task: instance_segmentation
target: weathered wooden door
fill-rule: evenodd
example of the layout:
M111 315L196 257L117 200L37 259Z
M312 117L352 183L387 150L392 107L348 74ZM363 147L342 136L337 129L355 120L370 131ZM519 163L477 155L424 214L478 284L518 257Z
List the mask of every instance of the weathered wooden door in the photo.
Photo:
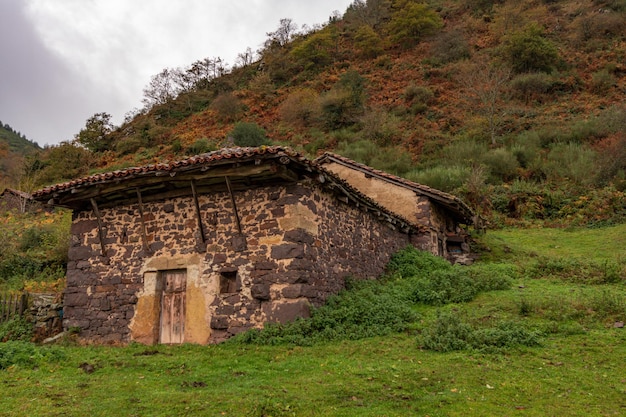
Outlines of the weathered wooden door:
M180 344L184 342L185 303L186 279L186 270L177 270L175 271L162 271L163 289L161 300L161 308L160 333L159 342L165 344Z

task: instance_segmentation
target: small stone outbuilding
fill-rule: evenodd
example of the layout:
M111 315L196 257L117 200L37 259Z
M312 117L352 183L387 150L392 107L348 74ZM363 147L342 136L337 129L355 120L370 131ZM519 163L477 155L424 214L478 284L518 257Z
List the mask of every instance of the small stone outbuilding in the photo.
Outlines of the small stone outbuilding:
M84 340L97 343L216 343L247 329L262 327L265 322L283 322L310 315L310 306L319 306L331 295L342 289L347 276L364 279L378 277L393 253L408 245L440 254L440 241L433 238L434 222L420 221L427 211L413 218L410 212L395 211L363 192L333 171L327 160L312 161L287 147L261 147L224 149L178 161L125 169L91 176L45 188L33 194L37 201L73 209L66 291L64 295L64 329L77 328ZM439 199L429 213L446 216ZM467 215L451 205L455 224Z
M454 263L472 263L468 233L464 226L471 225L478 229L481 228L480 220L462 200L455 196L370 167L334 153L326 153L314 161L317 165L322 166L347 182L355 188L390 211L404 217L414 224L418 225L430 235L430 250L433 254L444 257Z
M33 199L33 198L29 193L11 188L5 188L0 195L0 211L8 211L12 210L21 213L32 212L42 208L42 205Z

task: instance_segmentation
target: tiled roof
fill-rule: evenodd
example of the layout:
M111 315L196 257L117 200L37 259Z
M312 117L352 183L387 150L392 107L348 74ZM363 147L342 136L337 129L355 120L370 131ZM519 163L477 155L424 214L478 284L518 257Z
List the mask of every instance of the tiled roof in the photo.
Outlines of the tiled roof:
M178 177L177 173L189 172L196 173L212 167L254 162L255 164L260 160L276 159L283 164L287 164L291 161L297 162L297 166L307 172L319 174L318 179L324 187L330 188L342 195L346 202L350 200L363 209L375 210L381 218L396 226L415 230L423 228L400 215L389 210L356 189L347 182L322 166L315 163L291 148L278 146L250 147L228 148L190 157L182 160L129 168L93 175L46 187L32 194L35 199L42 202L47 202L54 197L52 204L58 205L57 198L61 196L72 196L72 203L69 207L74 208L80 207L75 201L87 199L92 195L98 199L97 195L107 194L107 186L112 188L119 194L119 184L126 182L131 189L136 186L138 180L151 177L162 177L165 183L174 177ZM84 197L80 197L82 192L87 192ZM100 189L94 193L91 189ZM59 204L68 207L68 204Z
M300 160L307 160L301 154L289 148L277 146L270 146L266 147L248 147L226 148L176 161L153 164L137 167L131 167L104 173L95 174L66 182L46 187L33 193L33 198L42 199L53 193L79 187L83 187L147 175L162 175L171 172L183 171L188 168L193 168L197 166L212 166L230 162L235 159L243 159L263 157L278 157L282 155Z

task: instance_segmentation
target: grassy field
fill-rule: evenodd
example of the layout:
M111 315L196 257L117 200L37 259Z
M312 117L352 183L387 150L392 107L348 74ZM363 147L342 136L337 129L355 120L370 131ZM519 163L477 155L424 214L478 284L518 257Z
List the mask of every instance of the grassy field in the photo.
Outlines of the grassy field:
M602 229L560 230L544 229L496 231L481 238L486 263L496 261L514 265L518 272L510 289L483 293L470 302L439 307L416 306L420 319L408 331L390 336L319 344L312 346L260 346L228 343L217 346L174 346L81 347L69 342L48 348L16 343L12 357L24 359L0 370L0 416L331 416L617 416L626 414L626 330L614 326L626 318L626 280L622 244L626 225ZM542 332L540 347L519 346L493 350L470 349L448 352L437 352L423 348L422 334L442 312L452 312L476 328L512 321Z

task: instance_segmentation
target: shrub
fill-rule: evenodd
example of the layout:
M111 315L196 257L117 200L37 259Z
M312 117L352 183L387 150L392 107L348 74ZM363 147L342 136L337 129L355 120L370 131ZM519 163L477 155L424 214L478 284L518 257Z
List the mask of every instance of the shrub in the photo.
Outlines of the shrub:
M197 155L213 151L217 149L215 144L211 143L207 138L201 138L197 140L187 148L188 152L193 155Z
M256 147L264 145L268 145L271 143L267 137L264 129L263 129L255 123L238 122L235 125L229 136L233 138L234 144L237 146L247 146Z
M405 48L409 48L415 45L425 36L434 33L443 26L443 20L438 14L427 5L412 2L407 0L400 2L400 6L397 11L392 17L387 26L392 42Z
M470 174L470 168L466 167L442 165L422 170L413 170L404 175L409 180L446 192L451 192L462 187Z
M423 86L419 86L411 82L405 89L403 96L407 104L411 108L411 112L415 114L424 112L428 107L429 104L432 104L434 97L434 93L430 88Z
M592 150L582 145L575 143L568 143L564 144L557 144L552 147L542 167L542 170L547 179L556 182L567 179L579 185L592 183L593 177L589 174L594 172L595 166L596 153Z
M372 27L368 25L362 25L357 30L354 37L355 45L358 50L361 57L370 59L375 58L384 52L384 42Z
M458 140L445 147L442 151L442 158L446 160L449 165L458 166L470 166L479 165L482 163L484 156L488 151L488 146L484 143L471 139L466 139L462 140Z
M243 110L243 107L239 99L231 93L223 93L217 96L210 105L210 108L216 112L220 120L224 122L231 122L237 119L241 114Z
M457 29L444 33L439 36L433 41L430 52L431 56L431 61L437 65L441 65L465 59L470 57L470 47L462 31Z
M606 69L604 69L597 72L592 75L591 86L592 91L597 94L604 94L614 87L617 83L615 76Z
M474 283L478 292L484 292L510 289L513 280L518 274L514 266L507 264L475 264L468 268L468 273Z
M441 352L446 352L470 349L489 352L495 352L518 346L539 346L541 342L541 332L529 330L521 323L512 321L501 323L494 327L475 329L461 319L459 313L454 311L440 312L434 323L424 330L418 339L423 348Z
M318 94L313 89L300 89L291 93L280 106L279 110L282 120L292 124L306 127L312 125L319 120L321 113Z
M533 72L552 72L556 63L559 58L557 48L547 39L543 35L543 30L535 24L531 24L521 31L512 34L505 38L502 52L505 59L514 71L518 73Z
M23 317L18 317L4 322L0 324L0 342L15 341L30 341L33 335L33 323Z
M392 147L382 148L370 141L366 140L361 140L351 143L341 142L336 150L336 152L344 156L372 167L398 175L402 175L411 169L412 162L410 156L401 149Z
M400 122L397 117L381 109L374 109L363 116L360 120L362 128L362 138L373 142L381 146L388 146L400 142L402 135L402 131L400 128Z
M502 181L506 182L512 180L517 176L518 164L517 158L508 149L500 148L488 152L484 157L484 162L489 169L492 178L498 181Z
M549 92L552 86L552 79L550 75L542 72L536 73L520 74L511 80L511 86L514 96L519 99L523 100L527 103L533 101L539 101L543 95Z

